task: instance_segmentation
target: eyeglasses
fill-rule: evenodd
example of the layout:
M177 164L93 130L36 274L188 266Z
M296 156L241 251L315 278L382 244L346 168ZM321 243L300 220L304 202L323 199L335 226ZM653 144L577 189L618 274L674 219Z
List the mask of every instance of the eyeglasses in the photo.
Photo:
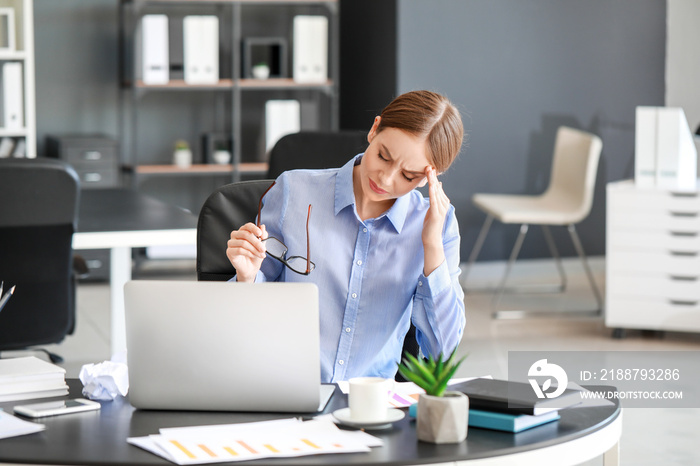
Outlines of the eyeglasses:
M306 223L306 233L307 251L306 258L299 256L286 257L288 250L286 245L279 240L273 237L269 237L264 240L266 247L266 251L268 255L281 262L291 270L296 273L303 275L309 275L311 271L315 269L315 264L310 261L309 220L312 207L309 204ZM261 217L262 201L266 194L275 185L274 181L271 186L265 191L259 201L257 220L257 225L259 229L261 225Z

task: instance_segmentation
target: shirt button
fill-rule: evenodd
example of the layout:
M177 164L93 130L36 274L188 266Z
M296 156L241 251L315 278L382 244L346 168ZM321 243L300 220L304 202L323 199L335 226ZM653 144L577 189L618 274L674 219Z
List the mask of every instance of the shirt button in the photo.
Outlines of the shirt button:
M351 332L351 328L349 327L344 330L348 333Z
M418 285L421 286L422 286L422 281L419 281Z
M363 228L363 232L367 233L366 232L368 231L367 228Z
M344 361L343 360L339 360L338 363L339 365L343 365L344 363Z
M357 298L357 294L356 293L352 293L352 298Z
M360 260L358 260L357 263L358 266L361 266L362 265L362 261Z

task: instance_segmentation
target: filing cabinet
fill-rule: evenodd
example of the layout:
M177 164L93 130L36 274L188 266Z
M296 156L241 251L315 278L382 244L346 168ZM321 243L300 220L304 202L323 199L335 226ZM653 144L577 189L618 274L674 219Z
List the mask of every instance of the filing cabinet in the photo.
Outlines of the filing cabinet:
M46 139L46 148L47 156L62 159L71 165L76 171L80 179L81 189L110 188L120 186L121 182L120 177L119 156L118 145L115 139L99 134L63 134L59 135L48 135ZM108 249L80 250L76 253L84 258L90 274L80 280L87 281L104 281L109 280L110 268L110 251Z
M81 189L116 187L120 185L119 156L117 141L104 135L49 135L46 139L48 156L62 159L74 167L80 178Z
M672 191L655 188L637 188L631 180L609 183L607 187L606 250L606 326L618 329L625 328L700 332L700 191Z

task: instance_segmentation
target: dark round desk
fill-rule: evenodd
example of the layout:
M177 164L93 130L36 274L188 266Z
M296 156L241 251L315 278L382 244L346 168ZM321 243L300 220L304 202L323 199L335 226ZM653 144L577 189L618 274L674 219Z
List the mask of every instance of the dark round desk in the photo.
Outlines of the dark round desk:
M396 423L392 429L370 432L383 440L385 445L366 453L308 456L296 458L247 461L241 464L308 465L347 464L370 465L397 465L465 462L470 465L572 465L603 455L605 465L619 463L618 444L622 427L621 407L616 402L614 406L570 409L561 411L561 420L515 434L475 428L470 428L466 442L453 445L435 445L417 441L414 421L407 417ZM40 433L0 440L0 463L11 463L53 465L148 465L172 463L127 443L126 438L157 434L160 428L259 421L292 417L288 414L252 413L226 413L146 411L136 410L123 397L111 402L103 402L101 410L42 419L38 421L46 425L46 430ZM326 409L326 414L347 405L347 397L337 389ZM69 379L70 397L80 397L82 386L78 380ZM14 405L28 402L20 401L0 404L5 411L11 412Z

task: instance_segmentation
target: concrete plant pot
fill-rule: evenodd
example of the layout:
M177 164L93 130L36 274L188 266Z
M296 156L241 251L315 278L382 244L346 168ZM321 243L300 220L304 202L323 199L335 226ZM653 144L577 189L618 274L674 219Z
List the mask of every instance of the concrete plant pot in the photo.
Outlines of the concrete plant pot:
M465 440L467 436L469 400L465 394L458 392L447 392L441 397L420 394L417 411L417 436L419 440L436 444L459 443Z

